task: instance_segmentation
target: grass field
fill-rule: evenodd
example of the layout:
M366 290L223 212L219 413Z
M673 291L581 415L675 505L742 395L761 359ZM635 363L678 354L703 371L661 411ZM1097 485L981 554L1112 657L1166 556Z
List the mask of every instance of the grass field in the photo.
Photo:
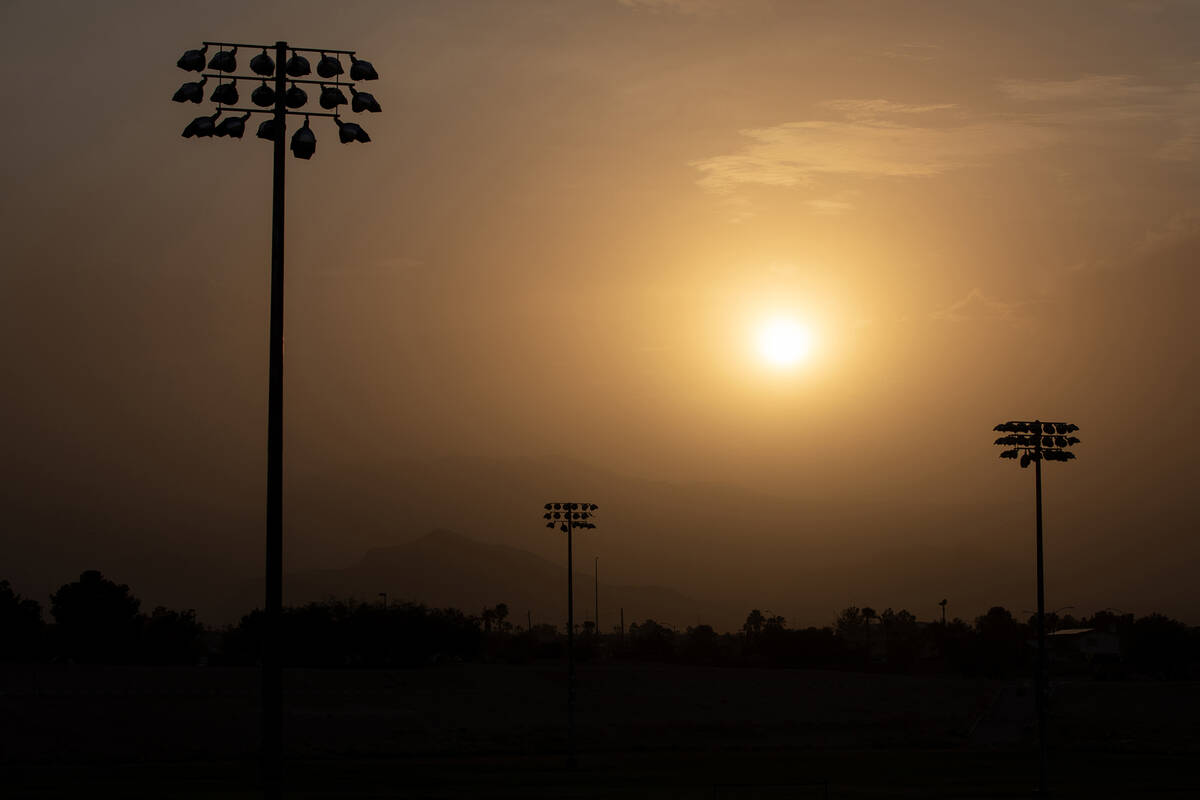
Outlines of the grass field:
M1035 779L1030 697L1019 684L932 676L915 677L814 671L730 669L630 664L584 665L579 672L579 772L564 769L566 686L562 664L547 663L529 666L459 665L419 670L294 670L286 675L289 797L487 797L806 798L829 797L1028 797ZM0 769L7 796L61 797L93 794L155 797L254 796L258 673L252 669L45 667L6 669L0 689ZM1052 721L1054 783L1059 797L1200 796L1200 742L1194 732L1200 701L1200 683L1063 683L1056 687Z

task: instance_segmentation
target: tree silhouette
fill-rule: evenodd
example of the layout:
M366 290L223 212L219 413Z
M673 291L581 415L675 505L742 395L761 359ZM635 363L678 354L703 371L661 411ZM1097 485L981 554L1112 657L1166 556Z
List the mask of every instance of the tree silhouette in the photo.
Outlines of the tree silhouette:
M1017 669L1025 662L1029 629L1017 621L1005 607L994 606L984 615L976 619L979 667L984 674L996 676L1009 674Z
M7 580L0 580L0 661L24 661L36 659L41 653L44 629L40 604L29 598L24 598L14 592Z
M748 644L754 641L761 633L766 622L766 618L759 609L753 609L748 615L744 624L743 628Z
M864 630L868 659L873 656L871 637L871 621L878 619L878 613L871 607L864 607L861 612L864 624Z
M1129 660L1136 671L1149 677L1171 679L1180 679L1186 677L1188 661L1194 661L1197 655L1197 637L1189 634L1187 626L1182 623L1158 613L1153 613L1134 622L1129 633Z
M673 656L675 634L671 629L658 623L652 619L648 619L640 624L634 623L630 625L629 633L630 649L633 654L638 657L661 660L668 660Z
M78 581L64 585L51 596L51 612L57 623L58 646L63 654L82 661L126 661L134 651L138 637L140 601L131 594L128 586L105 579L99 571L90 570L82 573Z
M840 612L835 624L835 629L838 635L846 638L850 640L855 640L859 636L864 623L860 609L854 606L850 606Z
M888 607L880 616L880 629L883 635L885 652L889 669L902 671L911 668L919 656L921 641L921 632L915 616L903 608L898 613Z
M703 624L687 628L683 643L683 655L690 661L698 663L710 663L717 659L720 654L720 637L711 626Z
M149 663L172 664L195 663L202 653L200 638L203 628L196 620L194 609L190 609L180 612L157 606L149 617L141 617L141 648L142 660Z

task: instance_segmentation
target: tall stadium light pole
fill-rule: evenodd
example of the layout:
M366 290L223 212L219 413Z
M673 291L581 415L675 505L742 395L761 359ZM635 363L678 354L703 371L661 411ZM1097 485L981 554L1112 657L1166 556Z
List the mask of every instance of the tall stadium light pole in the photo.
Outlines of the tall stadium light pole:
M576 695L575 680L573 603L573 530L578 529L595 529L595 523L591 522L598 508L595 503L569 502L552 502L544 504L546 527L552 529L557 527L567 535L567 592L568 682L567 714L568 718L567 767L573 769L577 767L574 720Z
M273 46L226 42L203 42L200 49L186 51L176 64L183 70L201 73L201 80L184 83L172 98L175 102L201 104L210 78L214 82L209 100L217 105L215 113L195 118L182 132L184 138L224 137L242 139L247 121L255 114L271 115L258 128L256 137L273 142L273 152L267 451L267 496L265 566L265 623L263 631L261 753L264 791L270 797L280 796L282 777L282 684L281 621L282 596L283 398L284 227L285 215L285 141L288 115L303 116L305 121L292 137L291 148L297 158L309 160L316 151L316 137L309 125L310 116L333 118L341 143L371 141L360 125L341 121L339 107L348 104L356 112L377 112L382 109L371 94L355 90L355 82L379 78L373 66L349 50L293 47L279 40ZM319 104L326 112L302 110L308 101L307 93L298 84L320 86ZM238 80L261 84L249 96L256 108L239 106ZM252 75L238 74L237 50L259 51L248 63ZM320 54L316 71L321 80L304 79L313 69L302 53ZM350 58L349 82L339 78L345 73L340 56ZM354 101L345 97L342 86L350 90ZM222 114L239 113L217 122ZM218 51L208 59L208 48Z
M1078 443L1079 439L1073 435L1080 428L1072 423L1032 421L1008 421L995 426L993 430L1007 434L996 439L994 444L1009 448L1001 452L1001 458L1018 459L1023 469L1033 463L1035 471L1037 612L1038 659L1035 696L1039 738L1039 796L1048 797L1047 687L1047 663L1043 555L1042 486L1042 461L1071 461L1076 455L1068 449Z

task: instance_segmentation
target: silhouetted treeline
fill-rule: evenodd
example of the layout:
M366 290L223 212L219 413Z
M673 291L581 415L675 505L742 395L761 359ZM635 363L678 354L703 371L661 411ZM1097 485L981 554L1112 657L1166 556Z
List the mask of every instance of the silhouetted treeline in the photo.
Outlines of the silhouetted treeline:
M421 605L405 603L388 606L331 600L297 607L285 607L282 614L282 638L285 664L310 667L371 666L415 666L438 661L477 660L482 652L484 634L479 619L468 616L456 609L429 609ZM253 664L261 653L264 612L255 610L224 635L223 663Z
M785 618L751 610L740 632L717 634L710 626L700 625L678 632L651 620L631 626L627 637L615 647L615 652L626 657L713 665L840 669L902 673L941 672L984 677L1011 677L1031 674L1036 656L1036 618L1021 623L1005 608L996 606L970 624L958 618L943 622L920 622L910 612L851 607L841 611L832 627L787 628ZM1058 675L1108 679L1121 678L1200 679L1200 630L1155 613L1145 617L1103 611L1081 619L1047 617L1048 644L1053 668Z
M1035 619L1018 620L1006 609L996 606L970 623L957 618L944 622L922 622L909 612L848 607L827 627L789 628L784 617L752 609L739 632L719 633L703 623L681 631L651 619L631 624L627 630L598 634L590 622L578 626L575 655L581 660L618 659L732 667L746 666L959 674L986 677L1025 676L1034 668ZM146 615L130 589L90 570L49 596L52 625L43 620L40 603L14 593L7 581L0 581L0 658L6 661L66 661L78 663L196 664L253 665L260 660L264 614L257 609L223 632L205 631L191 610L175 611L160 607ZM432 609L416 603L382 604L333 599L284 609L282 616L285 664L308 667L411 667L458 661L522 663L565 656L566 632L552 625L514 626L503 602L472 615L456 609ZM1055 673L1096 678L1200 679L1200 631L1156 613L1143 617L1106 610L1084 618L1046 616Z
M77 581L66 584L50 596L50 614L55 623L46 625L38 601L17 595L6 580L0 582L0 658L6 661L66 661L82 663L192 664L206 654L201 638L204 628L196 621L194 610L176 611L157 606L149 615L140 612L141 601L132 595L128 586L105 579L99 571L83 572Z

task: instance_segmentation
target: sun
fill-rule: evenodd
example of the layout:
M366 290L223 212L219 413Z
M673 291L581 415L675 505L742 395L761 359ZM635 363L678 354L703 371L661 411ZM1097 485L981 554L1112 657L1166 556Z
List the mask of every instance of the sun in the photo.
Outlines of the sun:
M796 366L807 360L812 352L814 341L811 331L798 320L788 317L777 317L766 320L758 327L755 338L755 342L759 356L770 366L782 369Z

